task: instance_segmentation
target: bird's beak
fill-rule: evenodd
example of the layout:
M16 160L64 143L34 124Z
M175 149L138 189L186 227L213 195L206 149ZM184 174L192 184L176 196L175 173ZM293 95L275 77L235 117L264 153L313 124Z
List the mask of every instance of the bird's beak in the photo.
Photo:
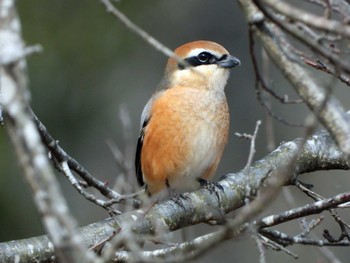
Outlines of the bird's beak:
M233 56L228 54L229 55L225 55L217 61L217 65L222 68L232 68L236 66L241 64L240 60L237 58Z

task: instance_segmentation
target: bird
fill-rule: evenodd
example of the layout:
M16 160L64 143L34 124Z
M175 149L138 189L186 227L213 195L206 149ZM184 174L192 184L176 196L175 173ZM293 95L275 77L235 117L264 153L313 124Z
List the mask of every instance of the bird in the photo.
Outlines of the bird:
M174 50L175 56L168 59L163 77L158 87L158 91L149 99L142 112L140 134L137 142L135 160L136 179L141 186L145 185L146 192L150 196L157 195L167 189L171 191L187 191L199 188L201 182L208 182L214 174L222 156L224 148L228 141L229 125L229 111L224 89L228 80L231 68L241 64L240 60L232 55L222 46L215 42L200 40L187 43Z

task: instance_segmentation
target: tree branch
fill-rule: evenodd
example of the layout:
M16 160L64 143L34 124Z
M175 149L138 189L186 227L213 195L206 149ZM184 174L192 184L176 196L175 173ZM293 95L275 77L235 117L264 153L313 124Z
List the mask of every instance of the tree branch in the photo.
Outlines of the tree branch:
M111 188L105 183L97 179L93 176L76 160L68 154L59 146L58 141L53 138L47 130L43 123L37 117L32 110L30 110L33 120L36 125L42 140L45 145L50 152L53 157L58 161L59 170L65 174L71 182L74 187L88 200L104 208L108 211L114 213L119 213L111 208L111 206L116 203L127 203L130 199L130 201L135 208L140 206L139 202L133 199L134 195L122 195L118 193ZM81 186L73 175L67 176L66 170L64 170L60 167L59 163L67 163L68 168L72 170L76 173L86 182L87 186L93 187L99 191L102 195L110 199L106 201L98 199L91 194L83 190Z
M156 234L161 228L165 231L173 231L188 226L204 222L211 223L222 221L224 215L244 205L247 197L253 197L265 183L271 172L278 169L295 158L295 154L300 151L300 155L296 160L296 172L290 175L289 182L293 182L297 175L318 170L340 169L349 170L349 166L331 137L327 132L322 131L305 140L297 139L283 144L264 158L252 164L251 168L223 176L218 183L224 191L218 191L219 201L216 195L204 188L191 193L186 193L181 206L171 200L155 205L146 214L138 209L79 229L86 245L90 247L113 235L114 231L121 230L126 226L131 227L135 234L144 236ZM55 253L46 236L35 238L35 244L33 239L23 240L4 243L0 243L0 262L11 262L16 254L30 257L28 245L35 245L38 259L44 261ZM299 149L304 141L304 149Z

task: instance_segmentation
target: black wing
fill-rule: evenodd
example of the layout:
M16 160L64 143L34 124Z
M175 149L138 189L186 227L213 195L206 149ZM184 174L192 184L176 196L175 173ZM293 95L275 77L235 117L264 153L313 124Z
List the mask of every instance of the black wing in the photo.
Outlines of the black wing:
M142 127L139 138L138 138L136 150L135 159L135 168L137 180L140 186L143 186L144 184L143 175L141 165L141 153L143 144L144 134L144 129L147 124L149 120L145 120L142 126Z

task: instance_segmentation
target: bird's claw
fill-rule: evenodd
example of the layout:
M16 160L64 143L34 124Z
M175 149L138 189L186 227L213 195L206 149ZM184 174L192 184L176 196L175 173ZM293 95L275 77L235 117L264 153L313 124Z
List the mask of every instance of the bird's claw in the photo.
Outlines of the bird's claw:
M219 184L218 183L209 181L202 178L198 178L197 180L200 184L202 188L209 190L210 194L216 193L215 194L219 201L220 200L219 191L224 191L224 188Z

